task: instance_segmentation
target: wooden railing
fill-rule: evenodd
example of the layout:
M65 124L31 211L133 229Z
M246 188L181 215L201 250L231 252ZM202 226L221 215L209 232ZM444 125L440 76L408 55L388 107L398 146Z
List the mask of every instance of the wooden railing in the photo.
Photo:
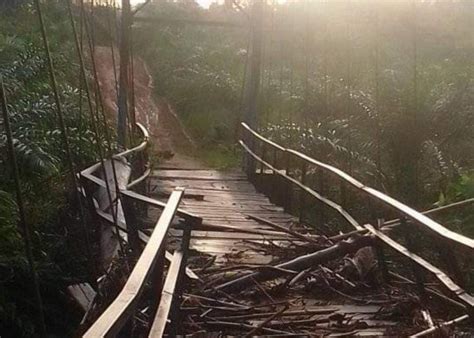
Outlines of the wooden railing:
M319 227L327 222L326 214L331 210L359 233L370 233L387 246L409 259L410 262L433 276L460 301L460 306L472 312L474 305L474 298L459 285L466 285L465 277L473 270L461 270L458 260L458 252L468 258L473 254L474 240L450 230L422 213L373 188L367 186L341 170L294 150L286 148L264 137L252 129L246 124L242 122L242 138L239 142L245 151L246 157L244 161L245 170L251 180L258 181L261 176L270 176L273 180L266 192L289 211L300 215L300 221L304 221L309 210L318 213L311 219L317 219L316 223ZM412 224L429 237L436 248L442 251L445 267L449 274L445 273L414 252L419 252L421 243L426 244L426 237L421 241L415 240ZM392 230L396 226L400 228L406 247L387 235L387 230ZM365 214L371 215L360 220L349 209L356 210L356 201L363 201ZM417 272L421 269L417 268L415 276L418 283L424 287L424 276ZM317 182L315 188L308 183L309 172ZM449 208L439 208L439 210L431 210L426 213L445 212ZM473 199L462 203L456 203L453 207L471 204ZM307 204L307 196L314 198L318 203ZM299 196L296 204L293 197L297 192ZM379 258L385 266L383 252ZM384 222L385 216L395 219Z
M98 222L104 222L109 225L115 227L118 240L122 240L121 234L127 234L128 245L137 253L138 259L125 285L119 295L85 333L83 337L114 337L123 330L129 320L135 313L142 295L148 282L153 286L152 310L157 308L155 318L151 325L150 337L161 337L165 330L172 333L175 329L179 312L175 303L180 294L182 287L181 283L185 274L194 279L198 277L185 266L192 228L201 224L201 218L179 209L179 204L185 190L181 188L176 188L166 204L131 190L143 183L151 171L146 152L148 145L148 134L145 128L138 124L138 129L142 134L142 142L137 146L113 156L113 161L122 162L126 159L131 168L131 178L117 190L115 185L107 182L99 176L104 170L100 162L80 172L84 195L87 200L91 213ZM137 211L141 205L147 208L158 208L162 211L150 237L138 227ZM166 241L172 222L177 217L182 220L180 226L182 230L181 247L172 254L166 250ZM98 191L108 189L112 197L108 208L100 208L96 199ZM165 267L165 259L171 262L166 278L163 285L163 274ZM144 249L139 253L144 243Z
M158 308L149 337L158 337L162 336L169 320L170 331L174 331L177 323L177 309L174 303L180 294L189 243L191 229L192 225L185 227L181 241L181 249L175 251L163 288L161 287L164 265L164 254L166 250L166 240L171 223L177 211L184 189L177 188L171 195L156 225L154 230L120 294L89 329L83 337L115 337L121 330L136 310L147 282L151 283L158 291L154 293L153 300L159 300Z

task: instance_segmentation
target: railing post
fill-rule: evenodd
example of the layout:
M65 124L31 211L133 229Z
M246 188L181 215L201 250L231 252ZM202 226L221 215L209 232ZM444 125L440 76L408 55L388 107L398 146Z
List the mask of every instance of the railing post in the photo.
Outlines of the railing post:
M272 171L271 182L271 187L270 192L273 196L277 202L278 204L280 200L280 191L278 188L279 182L277 181L278 177L276 170L278 170L277 165L277 149L273 147L273 151L272 166L276 169Z
M138 233L138 219L137 215L135 202L130 198L123 194L119 194L122 205L123 211L127 229L128 238L128 242L134 256L138 256L140 249L140 243Z
M413 239L411 230L409 226L409 223L404 215L400 219L401 226L406 242L407 248L413 253L416 245ZM415 277L417 284L418 291L421 298L425 298L425 292L424 285L425 279L422 272L416 264L411 262L413 273Z
M301 188L300 195L299 222L303 224L303 220L305 211L305 200L306 192L302 189ZM301 182L304 186L306 182L307 167L307 165L306 161L302 161L301 172Z
M261 158L264 162L265 161L266 149L266 143L263 142L261 147ZM265 172L265 165L262 163L260 163L260 175L263 175Z
M291 213L292 209L292 204L293 187L291 182L287 181L286 182L286 199L284 204L285 206L285 211ZM287 176L291 177L290 171L291 169L291 155L289 152L285 152L285 171Z
M442 258L448 270L458 285L464 288L466 284L464 277L459 266L458 260L451 247L445 246L444 243L440 243L438 246Z
M181 241L181 250L183 254L183 260L179 270L177 279L176 284L175 292L173 296L173 303L171 307L169 316L171 320L169 327L168 335L172 337L176 337L178 333L178 325L181 321L180 315L179 304L178 300L180 300L182 296L183 287L182 283L185 276L185 272L187 264L187 260L189 252L189 247L191 236L192 227L194 226L194 222L187 220L186 225L183 230L183 233Z
M390 277L388 270L385 254L381 241L377 241L375 247L377 255L381 270L382 270L382 274L384 282L388 282ZM376 228L376 229L380 231L381 227L384 223L384 219L377 219Z
M324 197L325 195L325 184L324 179L325 181L324 175L324 171L320 168L318 168L318 176L319 194ZM324 207L324 203L320 202L319 214L319 220L320 226L324 226L326 220Z
M340 180L340 194L341 204L340 204L343 209L347 210L347 190L345 182L342 180Z
M246 153L246 162L245 160L246 171L248 178L252 181L255 176L256 172L256 162L255 160L250 154ZM252 152L256 153L255 149L256 147L256 142L253 136L249 134L248 138L248 142L245 142L246 144Z

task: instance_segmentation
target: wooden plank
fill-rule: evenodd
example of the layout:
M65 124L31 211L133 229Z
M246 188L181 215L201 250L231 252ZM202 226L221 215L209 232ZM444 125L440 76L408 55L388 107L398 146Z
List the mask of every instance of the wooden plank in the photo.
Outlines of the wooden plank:
M67 286L67 290L71 296L84 312L87 312L91 305L97 293L95 291L90 285L89 283L81 283Z
M153 321L149 335L149 337L163 337L167 324L168 318L175 301L177 288L181 275L183 265L185 264L184 259L184 253L180 250L175 250L165 282L163 289L159 306ZM174 318L170 319L174 321Z
M141 202L163 209L167 207L167 203L159 201L155 199L145 196L142 195L132 191L126 190L121 191L122 194ZM197 216L189 213L178 208L176 213L180 216L194 222L199 222L200 217Z
M198 280L199 278L191 269L186 267L186 275L191 279ZM150 236L146 234L142 231L139 231L139 237L142 242L147 243L149 242ZM165 254L165 259L171 262L172 258L172 254L168 251L166 251Z
M278 206L270 204L259 204L249 203L241 202L243 203L218 201L219 202L209 203L209 201L204 201L198 202L187 200L183 200L182 204L181 202L182 207L190 208L209 209L229 210L250 210L267 211L284 212L283 207Z
M283 233L270 233L266 235L249 233L235 232L208 231L197 231L193 230L192 237L194 239L228 239L251 240L293 240L295 239ZM172 229L169 236L177 237L181 237L182 233L181 231Z
M149 240L128 279L124 287L118 296L89 329L83 337L115 337L119 332L135 309L138 303L139 298L143 291L148 278L155 266L156 260L162 250L164 250L165 240L169 228L178 208L179 203L185 190L178 188L171 196Z
M161 179L178 179L201 180L214 180L243 181L247 181L246 175L240 171L230 172L211 170L154 170L152 176Z
M461 300L471 307L474 307L474 297L469 294L455 283L452 279L439 269L424 259L417 255L411 252L406 248L389 237L380 231L375 229L372 225L368 224L363 226L386 244L396 251L405 256L417 264L421 267L434 275L446 288L452 292Z
M213 191L231 191L249 193L256 193L256 189L252 185L246 184L233 184L229 182L225 181L221 182L216 182L200 181L206 183L197 184L192 181L183 180L163 181L157 181L151 180L151 184L154 188L154 190L164 190L180 186L187 188L191 188L196 190Z

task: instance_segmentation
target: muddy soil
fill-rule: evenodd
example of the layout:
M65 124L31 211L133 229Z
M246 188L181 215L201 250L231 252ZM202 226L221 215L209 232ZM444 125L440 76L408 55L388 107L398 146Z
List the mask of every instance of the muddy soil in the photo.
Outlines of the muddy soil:
M136 113L136 120L141 123L148 129L153 146L153 154L161 158L160 167L196 169L205 167L199 160L191 155L196 152L196 145L181 123L169 102L164 97L154 97L153 90L153 80L144 61L140 57L135 57L133 66ZM111 47L96 46L95 51L95 57L97 64L98 74L105 107L110 120L116 123L117 119L117 84L119 71L118 58L118 50L114 50L116 61L116 68L114 73L114 68Z

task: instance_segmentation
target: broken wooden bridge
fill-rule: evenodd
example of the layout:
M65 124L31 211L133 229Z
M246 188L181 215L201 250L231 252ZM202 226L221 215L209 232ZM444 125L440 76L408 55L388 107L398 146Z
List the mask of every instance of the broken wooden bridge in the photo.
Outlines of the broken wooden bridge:
M242 123L243 170L220 171L191 167L177 167L164 163L153 171L148 167L147 154L148 138L145 128L138 126L144 140L141 144L116 156L113 163L131 171L131 176L106 175L107 169L97 164L83 171L81 175L86 200L97 224L110 229L109 237L102 240L108 256L103 262L104 274L97 287L97 295L87 305L82 327L84 337L143 336L155 337L184 335L197 336L415 336L471 334L474 299L468 291L473 285L472 256L474 241L451 230L434 220L439 215L472 206L472 199L423 212L418 212L381 192L364 185L341 170L270 141ZM117 269L128 271L125 279L114 279ZM102 284L119 286L115 294L108 292ZM110 203L104 195L107 189Z

